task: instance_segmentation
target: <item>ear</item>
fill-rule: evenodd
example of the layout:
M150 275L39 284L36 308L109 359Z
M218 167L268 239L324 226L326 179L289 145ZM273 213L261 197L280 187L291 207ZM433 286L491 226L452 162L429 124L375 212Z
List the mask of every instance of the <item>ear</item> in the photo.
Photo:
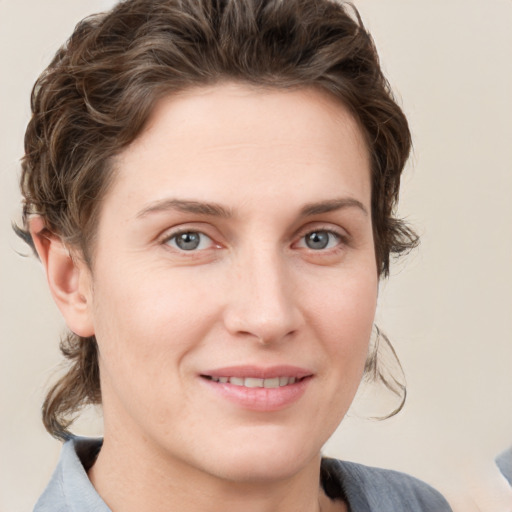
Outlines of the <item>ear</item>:
M90 270L85 262L77 254L73 255L68 248L57 235L52 234L46 227L44 221L41 217L33 217L29 223L29 229L36 249L44 268L51 293L69 328L77 335L87 337L94 335L92 308L92 283Z

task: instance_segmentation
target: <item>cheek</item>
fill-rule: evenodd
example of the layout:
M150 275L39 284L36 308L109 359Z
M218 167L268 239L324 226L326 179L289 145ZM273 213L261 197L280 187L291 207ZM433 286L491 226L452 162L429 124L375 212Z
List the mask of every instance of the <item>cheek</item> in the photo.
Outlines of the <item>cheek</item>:
M307 322L314 328L314 334L323 344L317 348L321 351L320 366L325 370L319 375L322 398L313 405L309 416L318 418L321 424L320 428L324 434L322 438L324 443L338 426L346 414L354 398L362 378L375 316L377 289L377 277L373 278L370 273L366 273L367 278L353 276L353 274L348 273L331 280L328 293L310 295L310 317Z
M374 321L377 299L378 282L376 273L366 272L358 274L348 272L343 275L331 280L328 293L321 293L311 294L309 298L310 323L316 328L320 338L324 340L325 350L326 355L332 359L331 368L342 376L343 380L356 380L357 386L366 358Z
M103 362L114 369L125 368L130 374L144 368L144 373L153 373L163 366L178 365L180 359L201 338L201 329L204 324L194 321L200 313L206 318L213 313L204 302L204 291L192 286L186 278L180 279L175 274L173 279L165 278L166 273L145 270L125 272L119 270L100 273L98 268L94 297L95 332ZM168 368L165 374L171 374Z
M187 355L198 347L204 338L207 327L213 315L213 306L205 304L203 292L189 286L190 282L175 275L172 280L164 278L165 272L124 272L110 269L108 273L98 274L94 293L95 331L99 349L99 358L104 410L112 421L113 416L123 418L126 410L132 418L151 418L154 423L166 428L169 418L174 416L168 411L179 402L183 408L187 391L182 388L183 376L188 370L182 361L187 361ZM173 402L169 398L169 389L175 390ZM158 279L150 278L157 274Z
M372 327L376 309L378 289L378 277L372 266L360 268L348 268L338 272L333 272L330 277L322 280L317 279L318 286L311 289L311 283L315 283L315 279L309 279L310 292L303 294L308 303L307 308L326 325L330 325L332 330L341 334L351 332L357 339L359 330L363 336Z

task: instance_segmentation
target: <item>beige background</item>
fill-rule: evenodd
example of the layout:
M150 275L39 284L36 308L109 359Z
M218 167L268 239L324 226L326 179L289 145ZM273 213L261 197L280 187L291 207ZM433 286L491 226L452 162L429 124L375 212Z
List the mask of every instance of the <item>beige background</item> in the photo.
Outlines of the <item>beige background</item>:
M329 455L409 472L440 488L462 510L469 510L469 500L462 491L470 489L479 499L501 485L492 464L493 457L512 442L512 0L355 0L366 23L374 35L386 71L411 122L416 148L404 182L401 211L422 233L422 248L396 267L390 282L381 287L378 320L395 344L408 378L409 399L401 415L384 422L369 421L354 411L325 448ZM0 0L0 52L1 56L0 109L0 258L0 337L1 418L0 427L0 512L29 510L47 483L61 446L46 434L38 417L44 389L59 362L58 333L64 328L47 292L41 268L35 260L18 255L29 253L11 232L10 221L20 218L17 179L24 129L29 116L28 98L32 83L80 17L112 5L109 0ZM86 421L79 426L80 433L94 433L98 427Z

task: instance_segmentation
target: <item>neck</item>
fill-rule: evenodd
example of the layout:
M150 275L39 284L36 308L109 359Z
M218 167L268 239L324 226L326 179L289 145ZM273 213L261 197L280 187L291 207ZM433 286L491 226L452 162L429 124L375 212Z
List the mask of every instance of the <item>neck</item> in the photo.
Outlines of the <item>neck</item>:
M277 480L227 480L206 473L182 461L164 457L161 450L153 449L148 441L124 442L117 436L109 436L106 430L103 446L97 460L89 472L89 478L99 494L114 512L156 512L174 510L193 512L207 510L211 512L294 512L326 512L334 510L345 510L340 502L331 502L319 487L320 454L296 473Z

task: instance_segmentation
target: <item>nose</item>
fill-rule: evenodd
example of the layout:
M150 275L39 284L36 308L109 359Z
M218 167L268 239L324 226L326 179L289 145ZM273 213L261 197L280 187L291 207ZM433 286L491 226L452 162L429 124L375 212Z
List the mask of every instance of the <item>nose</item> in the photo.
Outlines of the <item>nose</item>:
M234 336L257 340L264 345L276 343L291 337L299 330L303 322L303 318L298 303L297 288L292 270L288 267L284 258L270 251L261 251L237 261L231 280L230 291L224 315L224 322L227 329Z

